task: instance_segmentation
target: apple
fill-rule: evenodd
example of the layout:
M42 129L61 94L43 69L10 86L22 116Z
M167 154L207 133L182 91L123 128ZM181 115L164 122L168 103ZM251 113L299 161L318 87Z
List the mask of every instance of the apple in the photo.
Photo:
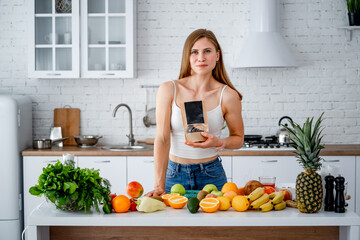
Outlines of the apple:
M285 190L279 190L280 193L281 191L284 195L284 200L283 198L284 201L288 200L292 200L292 193L287 189L283 189Z
M205 192L211 193L213 191L218 191L217 187L213 184L207 184L207 186L206 184L202 190L207 191Z
M138 198L142 195L144 191L143 187L139 182L133 181L127 185L126 190L127 195L131 197L132 198Z
M204 197L207 198L217 198L218 196L214 194L208 194Z
M174 193L179 193L182 197L186 192L186 191L183 185L179 184L176 184L171 187L171 191L169 192Z
M267 186L262 187L264 188L264 193L270 194L274 192L275 192L275 189L273 187Z
M213 191L210 193L218 196L223 196L224 194L220 191L214 190L216 191Z

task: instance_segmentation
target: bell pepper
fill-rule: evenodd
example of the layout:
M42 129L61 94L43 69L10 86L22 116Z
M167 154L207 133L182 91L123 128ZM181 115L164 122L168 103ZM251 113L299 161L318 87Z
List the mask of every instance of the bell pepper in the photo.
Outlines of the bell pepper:
M166 205L162 202L153 198L149 197L142 197L137 200L137 210L140 211L148 213L153 212L160 210L162 210L166 208Z

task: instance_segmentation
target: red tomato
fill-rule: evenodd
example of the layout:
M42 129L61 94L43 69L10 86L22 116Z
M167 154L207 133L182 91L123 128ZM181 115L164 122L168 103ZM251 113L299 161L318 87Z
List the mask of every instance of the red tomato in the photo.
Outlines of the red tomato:
M109 198L110 196L111 198L109 202L110 202L118 195L114 194L109 194Z
M136 207L137 205L135 201L137 201L137 199L133 198L131 198L130 201L130 210L133 211L137 211Z

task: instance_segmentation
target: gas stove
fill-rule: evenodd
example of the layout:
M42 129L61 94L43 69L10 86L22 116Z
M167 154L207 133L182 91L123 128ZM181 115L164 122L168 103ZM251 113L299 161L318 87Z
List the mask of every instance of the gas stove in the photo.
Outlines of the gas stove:
M277 137L275 136L268 136L264 137L261 135L245 135L244 138L244 143L243 147L238 150L254 150L258 151L261 150L278 151L276 150L283 151L289 151L294 150L289 144L281 145L277 142Z

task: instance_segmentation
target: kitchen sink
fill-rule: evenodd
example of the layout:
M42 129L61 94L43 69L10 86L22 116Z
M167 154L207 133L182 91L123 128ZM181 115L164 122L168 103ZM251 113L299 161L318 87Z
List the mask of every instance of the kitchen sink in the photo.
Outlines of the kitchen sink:
M148 150L152 149L152 146L138 145L131 146L127 145L113 145L109 146L104 146L100 148L104 150L115 151L135 151L144 150Z

